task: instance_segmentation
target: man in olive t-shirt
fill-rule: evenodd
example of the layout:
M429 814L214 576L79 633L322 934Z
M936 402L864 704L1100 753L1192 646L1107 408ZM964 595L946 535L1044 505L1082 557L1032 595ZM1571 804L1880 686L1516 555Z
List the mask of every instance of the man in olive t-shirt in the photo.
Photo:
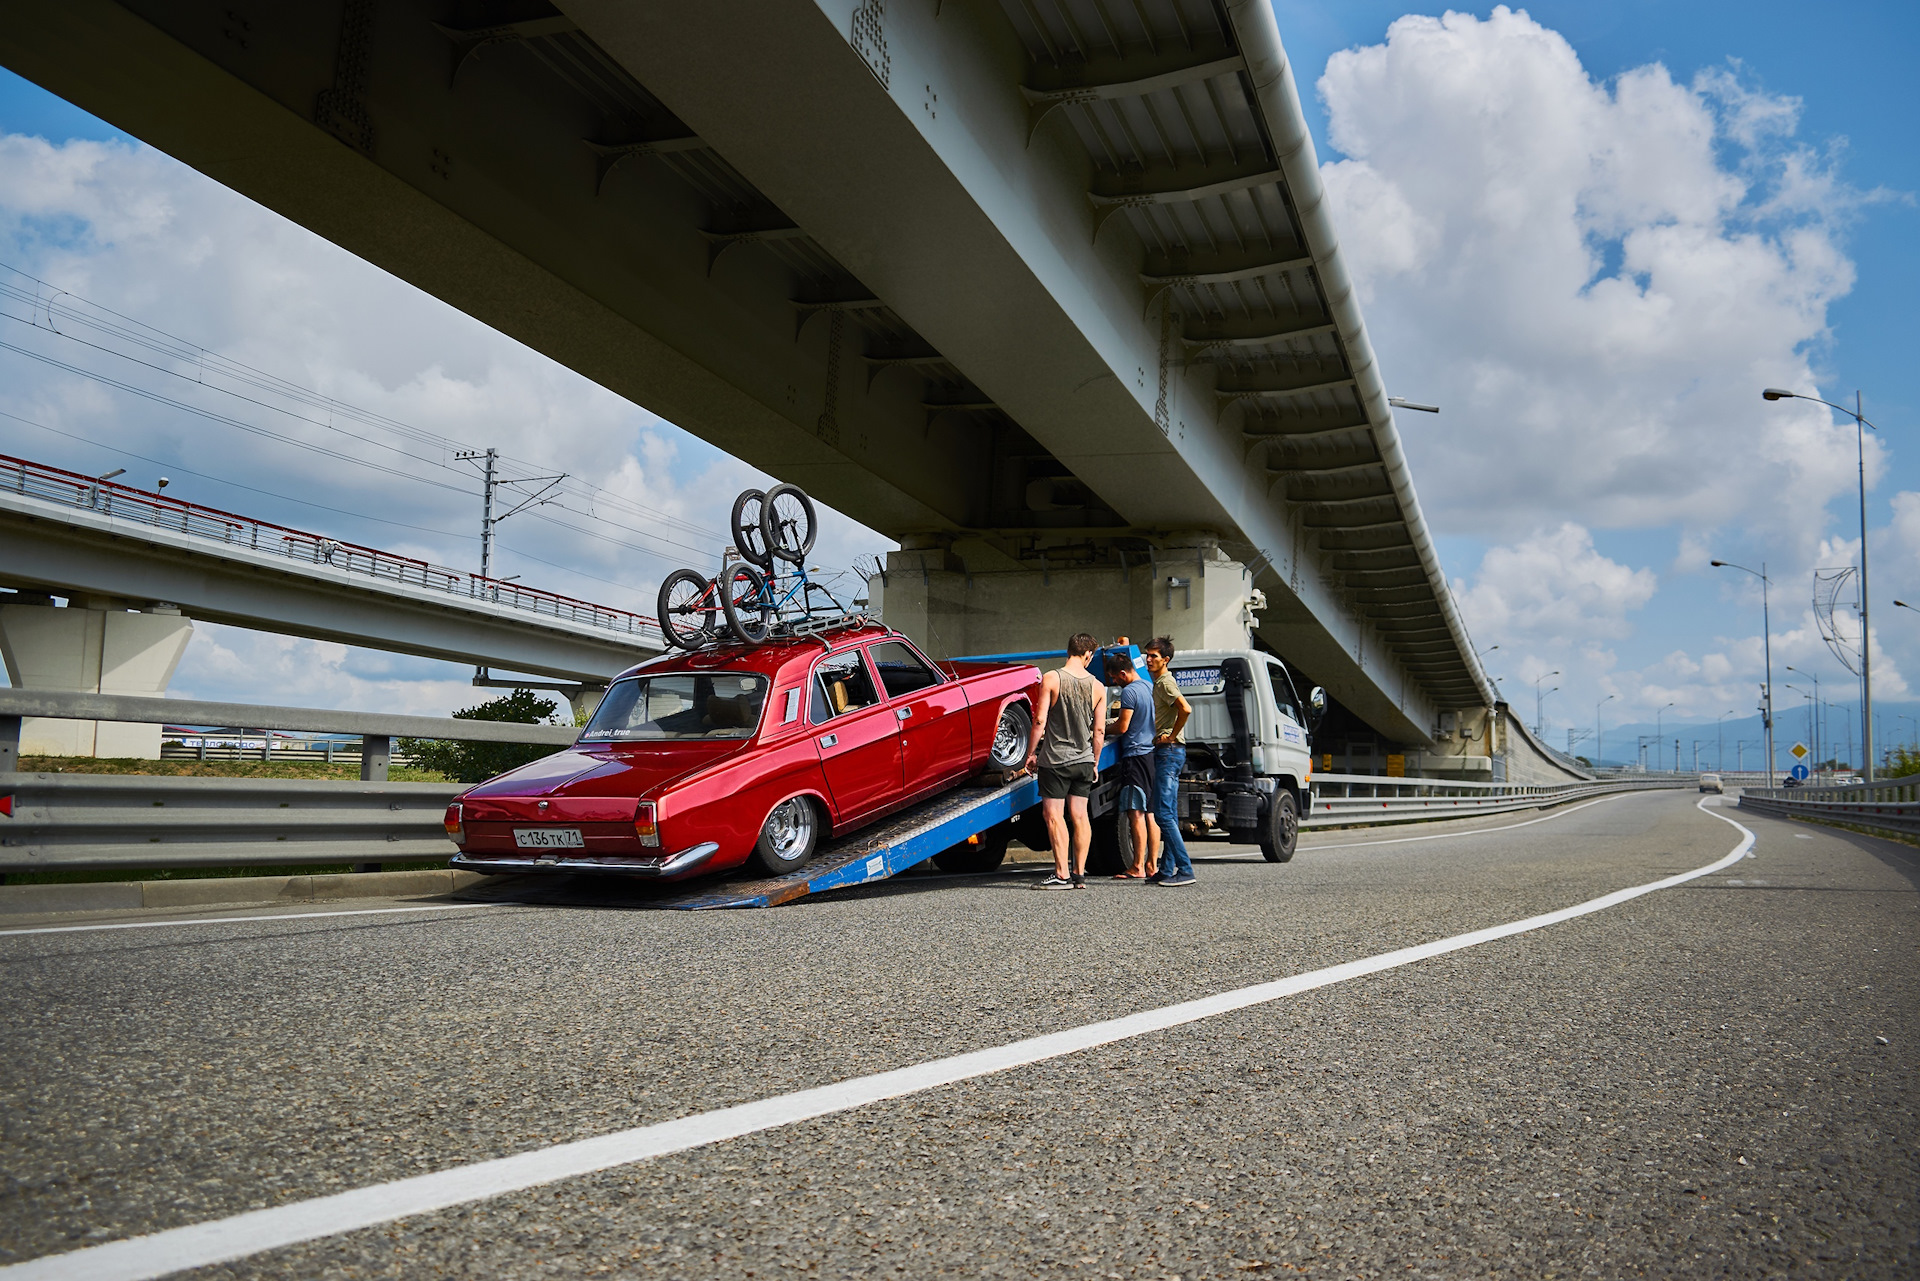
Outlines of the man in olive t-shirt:
M1180 831L1178 810L1179 780L1185 764L1184 727L1191 714L1191 706L1181 693L1169 667L1175 649L1169 637L1157 637L1145 649L1145 660L1153 679L1155 796L1154 812L1157 829L1157 873L1153 879L1159 885L1173 887L1191 885L1195 881L1189 856Z

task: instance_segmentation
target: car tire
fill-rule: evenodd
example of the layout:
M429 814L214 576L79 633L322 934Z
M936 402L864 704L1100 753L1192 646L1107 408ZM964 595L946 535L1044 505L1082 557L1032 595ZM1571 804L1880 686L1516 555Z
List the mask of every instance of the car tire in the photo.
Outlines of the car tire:
M793 796L774 806L764 822L750 859L760 869L772 875L783 875L804 866L811 858L819 845L823 818L818 807L808 796Z
M933 862L944 872L956 874L980 874L994 871L1004 863L1011 833L1011 823L1003 822L980 833L970 842L962 842L934 856Z
M1275 792L1270 800L1267 813L1260 829L1259 843L1264 858L1271 863L1285 863L1291 861L1297 847L1299 820L1297 804L1294 794L1284 788Z
M997 722L987 764L987 768L1016 771L1023 767L1029 752L1032 717L1024 703L1015 702L1003 709Z

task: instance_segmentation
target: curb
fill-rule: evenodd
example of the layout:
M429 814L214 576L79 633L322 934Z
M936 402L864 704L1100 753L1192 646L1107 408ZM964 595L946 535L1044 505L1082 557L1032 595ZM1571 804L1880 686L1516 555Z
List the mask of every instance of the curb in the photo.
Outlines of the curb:
M0 916L26 914L189 907L287 904L345 899L448 895L486 878L476 873L451 869L414 871L65 884L0 886Z

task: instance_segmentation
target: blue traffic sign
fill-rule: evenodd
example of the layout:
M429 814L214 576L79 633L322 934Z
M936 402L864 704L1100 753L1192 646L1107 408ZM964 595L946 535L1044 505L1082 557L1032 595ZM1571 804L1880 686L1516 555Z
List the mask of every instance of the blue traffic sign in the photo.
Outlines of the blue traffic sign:
M1796 780L1805 781L1809 776L1809 769L1807 765L1803 764L1796 764L1790 771L1791 776Z

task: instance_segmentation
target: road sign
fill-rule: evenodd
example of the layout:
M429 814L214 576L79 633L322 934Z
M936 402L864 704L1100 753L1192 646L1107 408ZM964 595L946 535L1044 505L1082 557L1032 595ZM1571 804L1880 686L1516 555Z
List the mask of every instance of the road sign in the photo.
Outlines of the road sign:
M1791 755L1797 760L1804 760L1809 754L1809 750L1804 743L1796 742L1790 750Z
M1790 771L1792 777L1797 780L1804 781L1809 777L1809 769L1807 765L1803 764L1796 764Z

